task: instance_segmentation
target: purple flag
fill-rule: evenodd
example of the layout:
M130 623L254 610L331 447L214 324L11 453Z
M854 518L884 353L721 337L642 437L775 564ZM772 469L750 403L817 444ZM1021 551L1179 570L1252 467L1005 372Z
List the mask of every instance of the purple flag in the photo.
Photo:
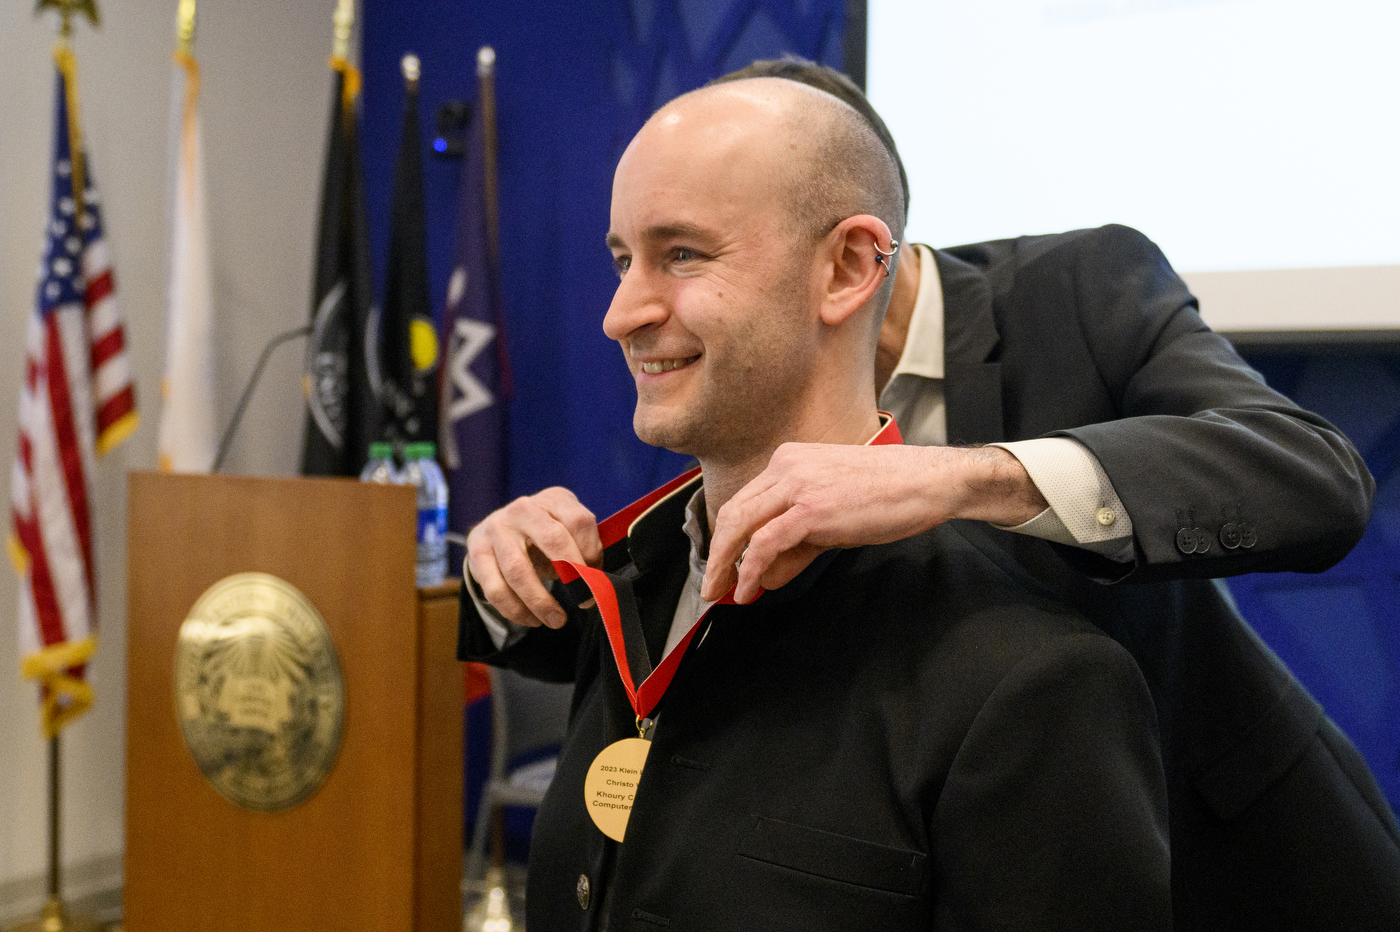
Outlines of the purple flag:
M446 350L440 411L440 446L449 488L449 530L461 534L506 502L508 452L505 402L509 392L509 374L500 301L499 270L490 239L490 221L487 205L487 173L483 119L479 111L472 120L461 180L453 261L442 322ZM459 567L464 554L456 546L449 566Z

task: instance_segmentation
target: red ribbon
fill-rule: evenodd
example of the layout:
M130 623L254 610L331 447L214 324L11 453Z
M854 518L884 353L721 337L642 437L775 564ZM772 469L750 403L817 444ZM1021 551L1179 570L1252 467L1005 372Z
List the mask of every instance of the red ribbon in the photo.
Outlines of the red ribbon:
M734 585L699 617L678 643L639 686L635 682L627 658L620 609L612 578L602 571L586 565L567 561L554 561L553 565L564 584L582 578L596 601L625 690L639 720L647 717L655 708L668 688L691 641L713 606L734 604ZM598 527L603 548L607 548L627 537L631 528L646 512L694 479L701 471L696 467L679 476L601 522ZM903 444L902 437L893 417L881 411L884 424L867 445Z

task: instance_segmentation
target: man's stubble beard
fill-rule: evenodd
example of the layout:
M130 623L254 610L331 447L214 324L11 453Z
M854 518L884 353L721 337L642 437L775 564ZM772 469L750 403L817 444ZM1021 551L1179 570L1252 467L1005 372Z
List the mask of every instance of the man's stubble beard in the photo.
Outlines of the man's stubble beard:
M809 360L796 355L781 326L757 327L758 318L750 318L749 326L731 331L724 344L707 351L698 364L704 367L703 382L684 408L658 417L665 409L659 406L644 406L640 396L634 418L634 431L645 443L713 462L740 462L776 446L784 438L784 430L807 383ZM771 305L761 313L769 315L797 315L805 312L806 295L791 287L782 290L791 298L785 307Z

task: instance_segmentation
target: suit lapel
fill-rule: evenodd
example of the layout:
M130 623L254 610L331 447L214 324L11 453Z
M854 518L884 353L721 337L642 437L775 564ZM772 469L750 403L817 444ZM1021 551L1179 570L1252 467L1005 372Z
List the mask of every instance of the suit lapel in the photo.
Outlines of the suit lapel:
M945 350L944 390L949 444L987 443L1001 441L1004 437L1002 418L1001 373L998 359L1000 338L992 312L992 294L982 270L943 251L934 250L943 293Z

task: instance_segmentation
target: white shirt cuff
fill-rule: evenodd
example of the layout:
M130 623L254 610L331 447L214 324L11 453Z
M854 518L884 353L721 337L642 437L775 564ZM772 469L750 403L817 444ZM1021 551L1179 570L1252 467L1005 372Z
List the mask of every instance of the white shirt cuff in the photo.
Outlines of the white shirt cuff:
M469 559L464 561L463 567L465 587L473 602L497 650L501 650L519 640L529 629L509 621L493 606L487 601L477 582L471 574Z
M995 444L1017 457L1048 504L1048 508L1027 523L1004 529L1092 551L1116 562L1128 562L1134 558L1131 520L1101 465L1088 448L1072 438L1052 437Z

